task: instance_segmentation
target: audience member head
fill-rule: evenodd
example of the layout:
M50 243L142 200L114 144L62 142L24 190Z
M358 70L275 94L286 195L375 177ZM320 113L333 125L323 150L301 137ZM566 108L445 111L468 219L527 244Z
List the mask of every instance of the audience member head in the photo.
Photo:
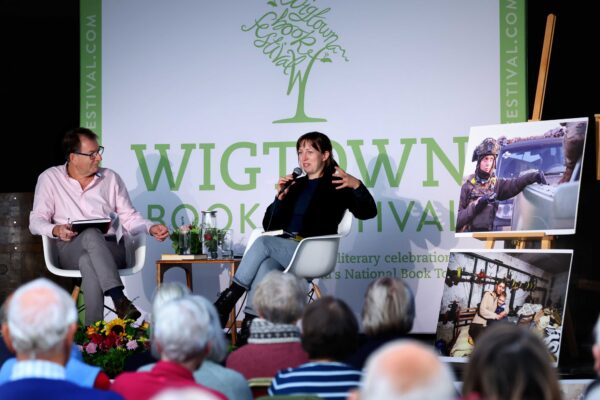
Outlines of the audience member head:
M154 317L155 313L165 304L169 301L177 299L182 298L191 294L190 289L182 284L178 282L168 282L170 283L165 283L158 287L154 294L152 306L152 317Z
M362 319L363 329L366 334L370 336L399 336L407 334L412 328L415 315L415 307L413 294L409 287L401 280L389 277L382 277L370 283L365 294L365 300L362 312Z
M530 330L510 324L496 324L487 328L480 337L471 356L466 370L462 393L466 396L472 393L476 393L486 399L493 400L508 399L506 400L527 399L559 400L561 395L556 373L551 364L551 357L544 343Z
M287 324L293 324L301 317L305 304L306 295L304 282L292 274L286 274L279 271L271 271L264 277L258 285L253 300L253 305L260 317L274 323Z
M227 346L217 311L213 303L202 296L196 295L189 297L194 301L198 302L200 306L205 308L208 312L210 321L209 324L208 341L210 345L209 352L206 358L214 362L219 363L223 361L227 355Z
M98 136L91 130L87 128L82 127L78 127L67 132L63 138L63 148L64 154L67 160L69 159L69 155L72 153L81 151L81 136L85 137L91 141L96 142L98 141Z
M600 375L600 316L599 316L594 329L595 344L593 345L592 350L595 362L594 364L594 368L598 375Z
M317 300L306 307L302 319L302 346L312 360L319 359L342 360L355 351L358 339L358 323L355 316L346 303L341 300L327 296Z
M208 312L198 301L194 300L189 296L172 300L167 302L158 309L154 317L153 327L153 339L156 343L156 348L160 354L162 360L175 362L185 366L192 371L198 368L201 364L208 351L208 345L210 325Z
M6 323L1 327L8 346L15 351L20 358L50 360L66 365L71 349L71 345L76 328L77 313L74 302L67 292L52 282L44 278L39 278L24 285L17 289L10 299L6 308Z
M453 375L449 367L441 362L435 352L430 348L418 342L410 340L397 340L384 345L369 357L363 375L361 389L351 395L350 399L371 400L389 399L406 400L448 400L456 398L456 391L453 384Z
M178 282L171 282L163 284L155 290L152 305L152 312L150 318L151 322L150 327L152 333L153 328L153 324L156 314L161 307L169 301L182 298L191 294L189 288ZM151 341L151 353L154 358L160 359L160 354L156 347L155 341Z

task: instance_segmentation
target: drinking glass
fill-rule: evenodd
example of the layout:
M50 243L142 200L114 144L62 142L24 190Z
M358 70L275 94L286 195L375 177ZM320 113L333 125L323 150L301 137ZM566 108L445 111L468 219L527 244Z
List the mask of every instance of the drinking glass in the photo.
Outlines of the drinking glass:
M233 231L232 229L228 229L223 232L223 237L220 245L221 251L221 257L225 259L234 257L233 256Z

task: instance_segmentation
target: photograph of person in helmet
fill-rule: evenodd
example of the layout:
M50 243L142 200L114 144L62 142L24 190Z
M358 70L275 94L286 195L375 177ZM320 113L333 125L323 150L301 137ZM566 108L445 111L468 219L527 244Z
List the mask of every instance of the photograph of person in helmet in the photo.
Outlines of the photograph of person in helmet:
M526 186L534 183L547 184L544 174L541 170L531 171L516 178L508 179L497 178L495 172L497 159L500 148L497 140L493 138L485 138L474 150L472 160L476 165L474 173L468 176L461 188L456 232L469 232L492 231L498 205L496 200L503 200L511 198L520 193Z
M468 236L473 232L497 232L501 231L524 232L543 232L550 235L561 234L574 234L575 230L586 134L589 123L588 117L481 126L471 127L467 147L456 222L456 236Z

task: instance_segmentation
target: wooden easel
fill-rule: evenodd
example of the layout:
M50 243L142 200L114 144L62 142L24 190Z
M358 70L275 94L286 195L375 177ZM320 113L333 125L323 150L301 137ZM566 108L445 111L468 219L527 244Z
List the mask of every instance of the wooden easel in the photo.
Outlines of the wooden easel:
M540 121L541 119L550 59L556 20L555 14L549 14L547 18L542 51L536 91L531 121ZM541 249L551 249L554 236L548 235L543 232L521 233L515 233L508 231L506 232L485 232L473 233L473 237L480 240L486 240L486 249L493 249L496 241L501 240L505 241L510 240L517 241L516 249L525 249L527 241L541 241Z
M496 241L499 240L512 240L517 241L516 249L524 249L527 241L541 241L541 249L551 249L554 238L554 236L548 235L542 232L518 233L508 232L495 232L491 233L483 232L473 233L473 237L477 239L486 241L485 245L486 249L493 249Z

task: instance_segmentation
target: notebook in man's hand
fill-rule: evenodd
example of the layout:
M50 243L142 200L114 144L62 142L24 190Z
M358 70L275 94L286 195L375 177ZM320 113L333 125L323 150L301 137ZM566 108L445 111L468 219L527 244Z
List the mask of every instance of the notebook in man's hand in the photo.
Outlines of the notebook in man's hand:
M75 232L79 233L88 228L96 228L100 230L103 234L107 233L110 227L111 223L111 218L96 218L98 219L77 220L71 222L71 230Z

